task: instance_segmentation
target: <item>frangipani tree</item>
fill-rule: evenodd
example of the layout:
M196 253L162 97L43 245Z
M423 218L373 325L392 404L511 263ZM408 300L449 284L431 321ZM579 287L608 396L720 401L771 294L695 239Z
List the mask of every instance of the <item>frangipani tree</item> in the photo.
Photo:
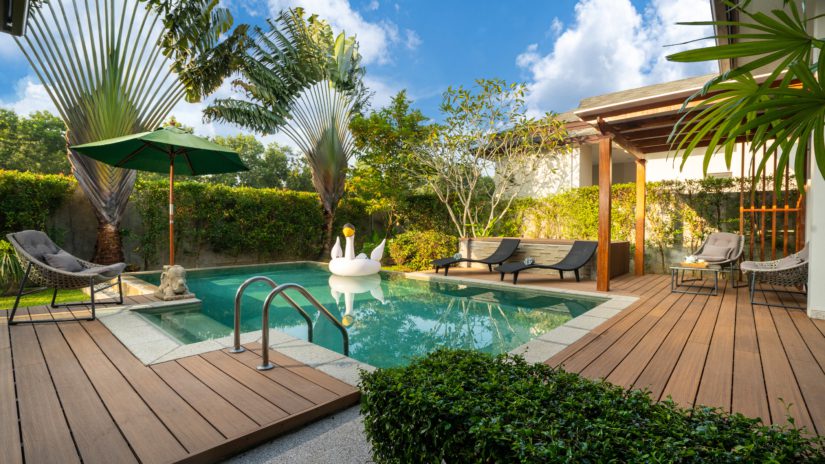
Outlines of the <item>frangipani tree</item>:
M737 141L747 139L755 156L764 149L753 181L762 176L771 158L776 157L777 165L776 172L783 172L795 153L795 170L798 186L805 185L806 153L810 142L820 174L825 175L825 60L819 59L825 49L825 40L815 37L809 31L815 18L807 17L804 7L800 10L795 2L784 0L785 8L753 13L748 11L750 2L725 2L728 8L737 12L741 20L682 23L689 25L711 26L727 32L709 38L721 40L722 44L685 51L668 56L669 61L694 62L735 59L742 64L710 80L702 90L685 103L685 108L698 97L708 97L688 110L671 136L673 150L682 150L683 164L701 143L709 142L704 150L705 172L711 158L722 150L729 166ZM769 68L767 76L756 76L757 71L765 66ZM776 176L777 189L782 176Z
M183 99L195 101L215 90L238 64L237 58L245 45L246 26L239 26L221 42L220 37L229 33L233 20L228 11L218 7L215 0L101 0L87 1L33 1L30 12L28 33L16 41L51 98L66 126L68 145L76 145L158 128L172 108ZM124 260L118 227L135 182L135 172L106 165L69 150L68 156L75 176L93 206L98 218L98 236L93 260L101 264Z
M312 170L313 184L320 197L325 216L325 238L324 253L331 248L333 222L338 202L343 194L348 162L352 155L353 147L349 124L356 110L363 104L366 94L362 80L364 73L355 37L347 37L345 33L334 36L330 26L313 15L305 20L303 8L283 10L275 21L269 21L269 30L256 28L241 72L242 76L233 82L234 86L243 93L243 98L220 99L204 111L207 119L232 123L264 134L272 134L282 129L299 146Z

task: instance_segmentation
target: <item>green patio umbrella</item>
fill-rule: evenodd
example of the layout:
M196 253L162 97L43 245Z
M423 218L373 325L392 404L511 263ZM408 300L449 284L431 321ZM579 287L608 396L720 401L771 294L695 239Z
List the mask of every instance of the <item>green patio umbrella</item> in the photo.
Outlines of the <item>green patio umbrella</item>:
M174 127L164 127L156 130L70 147L74 150L95 160L121 168L160 173L169 173L169 241L170 251L169 264L174 266L174 174L195 175L215 174L244 171L249 170L242 162L238 154L231 149L217 144Z

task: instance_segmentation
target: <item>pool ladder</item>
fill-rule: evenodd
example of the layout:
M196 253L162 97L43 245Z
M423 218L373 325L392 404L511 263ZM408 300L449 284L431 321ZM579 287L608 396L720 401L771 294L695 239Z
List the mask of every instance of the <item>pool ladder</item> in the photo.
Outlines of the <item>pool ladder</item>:
M260 370L269 370L275 366L269 362L269 308L275 297L280 296L285 300L303 317L307 324L308 341L313 342L313 324L308 314L290 297L284 292L288 289L293 289L297 291L334 325L338 328L343 338L344 355L349 356L349 343L348 334L344 326L319 302L302 286L294 283L277 284L274 280L264 276L258 276L248 279L239 286L234 301L234 346L229 351L233 353L240 353L246 350L241 346L240 335L240 315L242 295L249 285L256 282L264 282L270 285L273 289L268 295L263 305L262 314L262 364L256 368Z

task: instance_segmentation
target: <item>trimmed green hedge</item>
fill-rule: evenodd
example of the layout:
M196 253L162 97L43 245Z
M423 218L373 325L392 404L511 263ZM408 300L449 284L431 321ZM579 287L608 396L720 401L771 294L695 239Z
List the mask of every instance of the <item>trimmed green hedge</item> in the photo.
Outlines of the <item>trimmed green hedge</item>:
M58 209L70 196L77 184L73 177L60 175L48 175L14 171L0 170L0 238L4 238L7 233L28 229L48 231L51 225L50 221Z
M458 239L454 236L432 230L423 231L413 230L398 235L389 241L389 254L396 265L411 271L418 271L432 268L431 260L454 255L458 248Z
M403 368L380 369L372 373L362 372L362 411L366 431L377 463L565 462L614 462L629 463L674 462L682 463L823 462L825 439L807 437L804 431L763 425L757 420L708 408L683 409L670 402L653 402L646 392L625 390L602 381L594 381L541 364L528 364L522 358L505 355L495 357L478 352L440 350Z

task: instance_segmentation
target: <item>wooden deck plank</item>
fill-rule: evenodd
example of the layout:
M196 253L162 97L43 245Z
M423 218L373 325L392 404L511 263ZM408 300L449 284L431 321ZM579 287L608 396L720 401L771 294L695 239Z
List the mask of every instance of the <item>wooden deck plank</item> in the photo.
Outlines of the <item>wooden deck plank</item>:
M264 375L317 404L321 402L332 400L339 395L301 376L278 364L273 362L275 366L273 369L266 371L259 371ZM247 350L241 353L231 355L250 368L256 368L261 361L261 357Z
M788 414L794 417L797 425L807 427L814 430L812 421L806 409L804 400L797 384L788 359L786 355L770 311L765 307L759 307L754 312L755 325L760 347L760 355L762 362L768 402L770 408L772 423L787 423L786 418Z
M204 359L198 356L194 356L177 360L179 364L194 376L253 420L259 425L264 425L285 418L288 414L257 393L253 391L220 370Z
M37 340L33 326L15 326L11 334L14 359L14 372L17 389L23 450L26 462L37 463L59 462L64 463L80 462L72 436Z
M692 406L695 401L713 332L723 298L716 297L705 305L674 367L670 377L662 390L661 398L669 397L682 406Z
M821 434L825 434L825 402L821 395L821 389L825 382L825 373L814 357L788 314L789 311L797 311L783 308L771 307L770 309L779 338L783 345L807 409L816 431Z
M83 326L103 352L112 362L137 393L188 451L199 450L225 437L208 422L158 376L150 369L146 369L144 365L134 357L122 343L114 337L108 329L100 323L96 322L84 323Z
M766 423L770 422L770 412L765 387L763 369L759 352L759 347L754 318L754 308L748 302L746 288L738 289L734 343L734 364L732 394L732 410L739 412L753 418L760 418Z
M59 329L53 324L41 325L35 327L45 358L60 399L80 455L84 462L107 462L128 463L137 461L126 440L109 414L106 408L69 348Z
M12 350L9 332L9 327L6 323L6 316L0 316L0 423L3 431L0 435L0 463L19 464L23 462L15 387L13 368Z
M655 355L662 343L667 337L697 296L693 295L685 295L680 298L660 317L654 323L651 329L635 343L631 340L619 340L611 351L622 350L627 353L612 369L606 378L609 382L626 387L633 386L645 368Z
M171 361L151 366L154 371L183 398L226 437L231 438L251 432L257 428L257 424L233 405L212 390L173 360Z
M135 391L110 360L99 348L79 323L63 323L58 325L66 340L112 416L119 425L125 437L142 462L168 462L183 458L187 454L185 449L152 410Z
M694 404L718 407L730 413L731 407L731 393L733 382L734 335L736 316L737 292L726 281L718 315L711 340L696 399Z
M662 399L662 393L672 373L689 337L705 306L711 300L707 296L693 299L667 336L662 341L656 352L635 381L633 387L639 389L646 389L650 391L652 398L658 400Z
M201 357L237 381L256 392L268 392L266 399L282 410L290 414L299 412L314 406L312 402L283 386L259 372L258 370L245 365L221 351L214 351L207 353L203 353Z
M322 372L312 368L292 358L277 351L270 349L270 361L295 373L317 385L341 395L350 395L356 388ZM244 345L247 349L260 354L261 348L260 343L255 342Z

